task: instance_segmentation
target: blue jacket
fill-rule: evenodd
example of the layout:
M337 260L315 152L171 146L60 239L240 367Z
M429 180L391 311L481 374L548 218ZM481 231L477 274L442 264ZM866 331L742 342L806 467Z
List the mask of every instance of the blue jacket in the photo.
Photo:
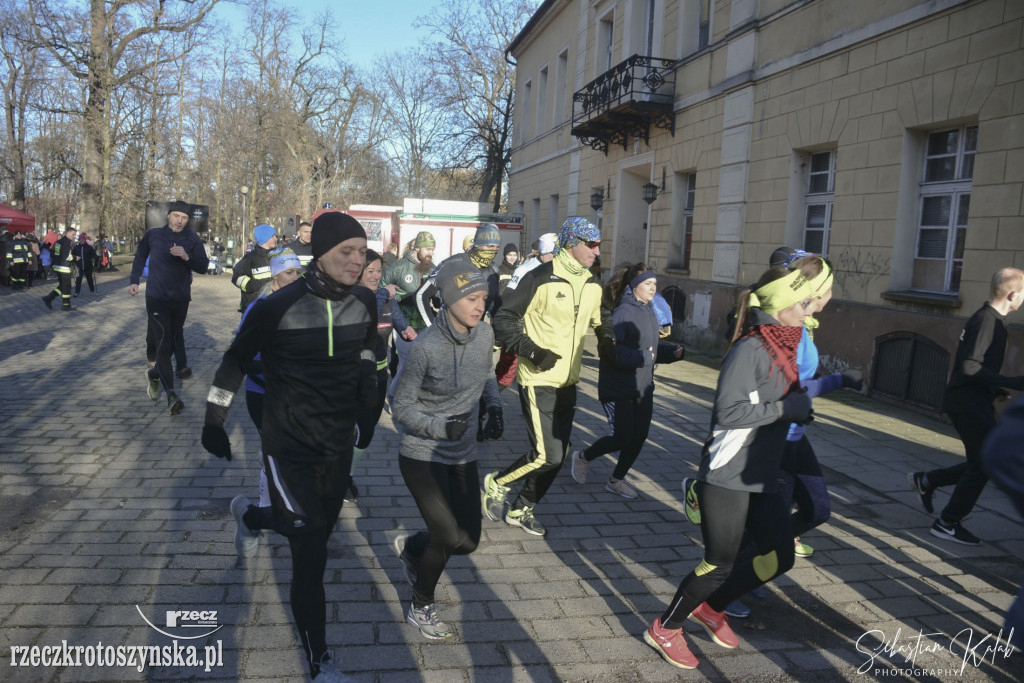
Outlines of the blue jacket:
M129 283L138 285L148 257L150 261L145 297L163 301L179 302L191 300L191 290L192 272L205 274L208 266L208 259L203 245L198 235L188 228L184 228L181 232L175 233L166 225L148 230L139 243L134 260ZM183 246L190 259L187 262L170 254L170 249L174 246Z
M599 365L598 398L602 402L612 402L616 400L638 398L653 392L654 386L653 376L655 363L675 362L675 344L659 343L659 325L656 311L653 305L640 303L628 289L623 295L619 304L612 313L615 344L614 362L601 359ZM656 356L652 358L652 349Z

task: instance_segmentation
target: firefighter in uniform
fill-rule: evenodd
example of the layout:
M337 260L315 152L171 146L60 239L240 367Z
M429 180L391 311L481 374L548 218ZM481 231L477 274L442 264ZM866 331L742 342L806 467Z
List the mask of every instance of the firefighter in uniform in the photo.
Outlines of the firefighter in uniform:
M53 300L59 295L62 299L62 311L68 311L73 310L70 303L72 286L71 281L72 251L78 231L74 228L67 228L64 235L54 244L51 269L57 274L58 284L51 292L42 298L47 307L52 309Z

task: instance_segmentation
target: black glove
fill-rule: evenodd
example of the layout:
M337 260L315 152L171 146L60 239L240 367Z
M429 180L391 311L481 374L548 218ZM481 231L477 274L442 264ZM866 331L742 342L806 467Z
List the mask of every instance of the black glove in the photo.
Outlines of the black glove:
M446 419L445 426L446 441L457 441L462 437L468 428L470 413L450 416Z
M811 399L807 394L801 391L795 391L784 397L780 405L780 420L789 423L794 423L802 425L806 424L812 420Z
M527 356L540 372L544 372L552 369L561 356L549 350L538 347Z
M361 359L359 364L360 378L358 388L358 400L361 406L375 406L378 400L377 371L375 362L365 359Z
M863 388L863 375L860 370L852 369L847 369L841 373L842 379L842 384L843 388L850 388L859 391Z
M220 458L224 458L229 461L232 460L231 447L229 439L223 426L207 424L203 426L201 441L204 448L210 453Z
M489 408L486 425L483 430L484 437L496 440L502 437L504 427L503 416L503 412L502 408Z
M615 359L615 340L610 338L605 337L598 340L598 353L599 359L609 363L614 363Z

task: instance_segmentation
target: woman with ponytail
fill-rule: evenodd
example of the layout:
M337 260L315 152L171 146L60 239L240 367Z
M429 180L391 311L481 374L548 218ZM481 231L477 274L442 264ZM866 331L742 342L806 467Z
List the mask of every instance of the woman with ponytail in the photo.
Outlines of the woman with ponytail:
M699 664L688 648L681 627L687 618L699 623L717 644L731 649L739 645L723 611L733 600L792 568L794 557L793 535L789 509L776 484L790 423L805 424L810 420L811 400L800 388L797 355L804 324L824 281L832 276L822 259L813 256L796 262L792 268L774 267L765 272L755 286L741 297L732 344L724 359L715 395L710 433L703 447L696 488L700 503L705 554L701 562L682 581L667 609L644 633L644 639L672 666L691 669ZM739 556L745 533L756 546L756 554Z

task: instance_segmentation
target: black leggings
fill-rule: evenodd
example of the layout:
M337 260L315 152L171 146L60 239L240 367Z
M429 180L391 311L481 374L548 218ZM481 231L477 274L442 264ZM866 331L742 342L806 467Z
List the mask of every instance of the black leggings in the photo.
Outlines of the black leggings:
M388 384L388 375L387 368L377 370L377 400L375 405L359 407L356 418L357 430L357 435L355 447L359 449L367 449L371 442L385 403Z
M311 665L320 662L327 649L326 638L326 600L323 579L327 561L327 546L332 526L306 534L288 537L292 559L292 580L290 590L290 600L292 611L304 650Z
M605 454L618 451L619 457L612 476L618 480L624 479L636 460L647 438L653 414L653 391L641 398L616 400L612 403L604 403L605 410L613 427L613 435L601 437L583 452L583 456L587 461L591 461Z
M419 608L434 602L435 588L450 556L471 554L477 547L481 536L481 501L476 461L458 465L451 465L416 460L399 455L400 471L427 525L427 531L420 531L409 538L405 547L413 559L418 558L418 575L413 590L413 606Z
M797 509L792 515L793 533L797 537L829 520L831 512L829 497L823 474L809 441L804 435L800 440L786 442L780 470L781 491L784 501L796 503Z
M702 562L682 580L676 593L661 619L664 628L677 629L694 609L704 602L719 613L732 601L790 569L794 560L793 537L787 505L779 493L755 493L736 491L698 482L697 489L702 514L701 527L705 543L705 553ZM757 546L758 554L746 560L737 558L746 532Z
M154 350L154 359L157 372L165 391L169 394L174 391L174 377L171 361L172 355L176 356L179 363L179 370L183 369L184 352L183 329L189 306L189 301L176 302L162 301L147 297L146 302L148 319L147 346L147 357L149 352L148 348L151 334Z

